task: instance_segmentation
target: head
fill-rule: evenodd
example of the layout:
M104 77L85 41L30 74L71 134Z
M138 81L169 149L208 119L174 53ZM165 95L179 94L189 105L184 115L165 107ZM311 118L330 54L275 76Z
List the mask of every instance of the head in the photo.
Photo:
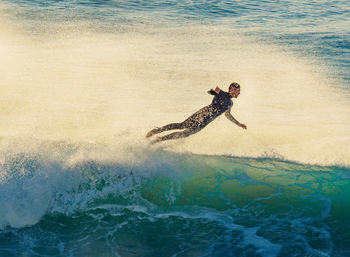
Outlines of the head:
M230 97L237 98L239 96L240 92L240 85L238 83L234 82L230 84L229 89L229 94L232 96Z

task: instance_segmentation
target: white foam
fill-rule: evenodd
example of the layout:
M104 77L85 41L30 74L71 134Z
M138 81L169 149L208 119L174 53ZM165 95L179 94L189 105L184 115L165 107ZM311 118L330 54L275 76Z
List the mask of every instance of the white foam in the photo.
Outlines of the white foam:
M281 251L282 245L276 244L271 243L270 241L264 238L257 235L256 234L258 228L254 227L250 228L245 228L244 231L244 240L246 245L251 244L258 248L257 252L261 254L263 256L269 256L273 257L274 256L278 256L280 249Z
M63 140L73 142L96 142L114 145L144 144L144 135L151 128L173 122L180 122L200 108L210 103L211 97L205 91L219 84L224 90L231 81L238 81L242 86L241 94L235 102L232 112L237 119L248 126L248 131L244 131L221 117L199 133L186 139L162 144L170 150L209 154L224 154L242 156L260 156L272 151L287 159L310 163L329 164L348 164L350 135L349 99L343 96L350 94L340 85L334 84L324 73L328 68L321 64L313 63L312 56L306 58L276 46L262 44L258 39L244 37L231 28L214 26L194 26L166 29L158 28L148 32L136 32L108 34L84 31L83 22L79 31L68 31L51 38L45 33L33 36L18 32L21 23L12 26L7 22L0 34L2 77L1 83L0 134L4 137L33 137L46 140Z

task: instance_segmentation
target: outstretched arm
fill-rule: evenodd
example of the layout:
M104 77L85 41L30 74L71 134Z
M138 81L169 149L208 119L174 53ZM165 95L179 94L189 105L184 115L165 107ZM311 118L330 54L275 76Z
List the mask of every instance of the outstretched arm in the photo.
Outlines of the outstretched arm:
M234 123L238 126L244 128L242 129L247 129L247 126L244 124L242 124L235 119L230 112L232 110L230 109L225 112L225 117Z

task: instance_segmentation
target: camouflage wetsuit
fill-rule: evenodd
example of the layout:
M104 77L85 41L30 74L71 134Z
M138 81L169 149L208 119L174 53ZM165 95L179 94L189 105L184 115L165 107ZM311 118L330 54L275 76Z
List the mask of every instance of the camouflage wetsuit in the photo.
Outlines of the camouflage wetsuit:
M218 94L212 89L207 93L214 95L214 97L211 104L202 108L198 111L193 114L188 118L184 121L180 123L172 123L167 125L160 128L155 128L146 135L148 136L170 130L179 129L185 129L184 131L176 132L157 138L157 142L171 139L175 139L179 138L186 137L199 131L206 126L221 114L230 109L233 103L232 102L230 94L221 90Z

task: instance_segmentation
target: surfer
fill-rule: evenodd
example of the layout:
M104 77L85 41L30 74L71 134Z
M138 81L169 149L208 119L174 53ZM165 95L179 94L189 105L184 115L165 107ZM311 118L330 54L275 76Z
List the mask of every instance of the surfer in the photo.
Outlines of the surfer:
M233 117L230 112L233 104L231 98L237 98L240 93L240 85L234 82L230 84L228 92L222 91L219 87L209 90L208 93L214 96L211 104L201 109L193 114L188 118L184 121L180 123L172 123L159 128L156 128L150 131L146 135L146 137L150 137L154 135L165 131L177 129L183 129L183 131L177 132L172 133L161 137L157 137L157 138L151 142L155 143L163 141L187 137L201 130L216 118L223 113L225 113L225 117L243 129L247 129L247 125L242 124Z

